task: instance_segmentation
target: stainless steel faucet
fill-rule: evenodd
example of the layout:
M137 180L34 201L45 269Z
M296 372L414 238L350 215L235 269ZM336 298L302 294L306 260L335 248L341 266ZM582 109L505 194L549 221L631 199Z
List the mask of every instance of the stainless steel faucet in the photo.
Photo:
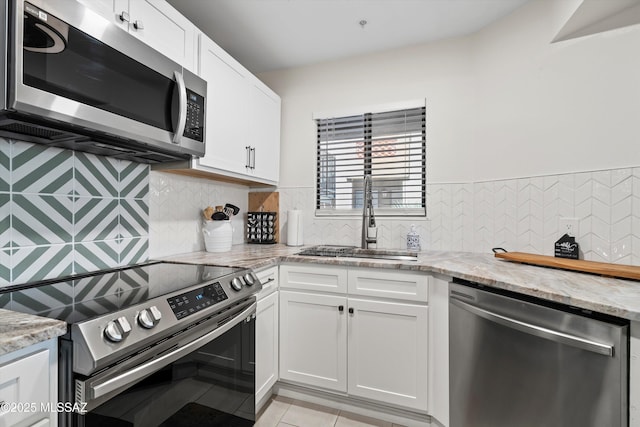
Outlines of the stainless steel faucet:
M361 243L361 248L368 249L370 244L377 244L377 231L373 207L372 184L371 175L365 175L364 179L363 198L362 236Z

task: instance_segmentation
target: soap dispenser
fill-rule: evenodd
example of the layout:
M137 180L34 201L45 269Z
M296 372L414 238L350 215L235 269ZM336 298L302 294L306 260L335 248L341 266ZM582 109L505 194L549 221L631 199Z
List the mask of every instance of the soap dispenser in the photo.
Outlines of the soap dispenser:
M407 250L415 251L419 251L421 250L420 241L420 235L417 233L415 224L411 224L410 230L407 234Z

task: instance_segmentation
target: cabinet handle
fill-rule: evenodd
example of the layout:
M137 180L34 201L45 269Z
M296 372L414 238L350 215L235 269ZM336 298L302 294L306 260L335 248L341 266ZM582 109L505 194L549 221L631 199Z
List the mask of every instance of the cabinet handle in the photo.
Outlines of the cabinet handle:
M353 307L349 307L348 311L350 315L351 314L354 314L354 309Z
M144 28L143 22L139 20L135 20L137 21L134 21L133 26L136 30L143 30Z
M344 310L344 306L343 305L339 305L338 307L338 311L341 312L345 311Z
M246 152L246 157L245 168L250 168L250 146L246 146L245 148Z
M124 11L122 11L118 16L119 19L123 22L130 22L130 16L128 12Z
M254 147L250 149L251 155L251 169L255 169L255 158L256 148Z

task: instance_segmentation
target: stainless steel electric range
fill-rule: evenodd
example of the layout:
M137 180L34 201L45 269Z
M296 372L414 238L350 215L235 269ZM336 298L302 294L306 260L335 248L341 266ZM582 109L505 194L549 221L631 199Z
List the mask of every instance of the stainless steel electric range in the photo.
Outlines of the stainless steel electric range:
M59 401L81 404L87 412L60 414L60 425L65 426L121 426L150 427L213 426L237 427L252 426L255 420L255 337L256 293L262 288L258 278L248 269L157 262L126 268L101 272L33 285L1 296L6 303L9 295L11 309L63 320L68 323L68 333L60 338L59 379Z

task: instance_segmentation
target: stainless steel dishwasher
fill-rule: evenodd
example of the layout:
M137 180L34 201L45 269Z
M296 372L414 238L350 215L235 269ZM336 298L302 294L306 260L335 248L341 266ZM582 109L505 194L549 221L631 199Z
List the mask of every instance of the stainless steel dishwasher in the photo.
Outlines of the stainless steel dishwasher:
M621 319L596 314L583 310L516 295L508 292L500 292L467 282L452 283L449 291L450 363L450 427L628 427L628 322Z

